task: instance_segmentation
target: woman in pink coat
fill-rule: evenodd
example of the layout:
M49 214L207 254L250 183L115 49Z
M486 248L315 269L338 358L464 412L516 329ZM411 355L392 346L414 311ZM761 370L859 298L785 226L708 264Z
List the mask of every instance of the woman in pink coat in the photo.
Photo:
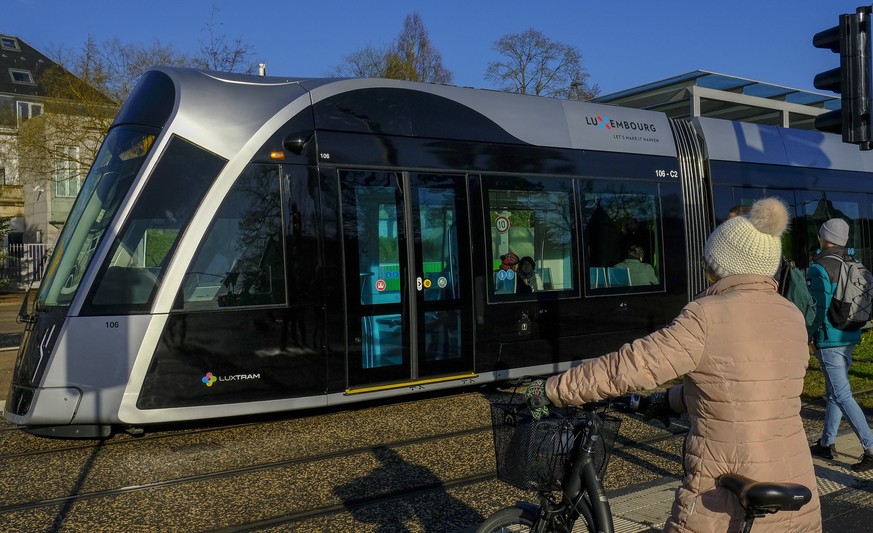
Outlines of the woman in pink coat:
M708 237L704 254L710 289L688 304L670 325L598 358L586 360L568 371L531 385L529 395L543 395L556 406L573 405L650 389L684 374L684 391L670 401L684 403L690 422L684 458L685 473L663 531L706 533L737 531L745 516L734 495L715 485L719 475L734 472L759 481L800 483L810 488L814 497L798 512L782 512L755 520L755 533L821 532L820 504L809 446L800 415L800 398L809 356L804 318L794 304L778 294L773 277L781 261L781 237L788 225L788 212L780 200L771 198L758 201L747 215L727 220Z

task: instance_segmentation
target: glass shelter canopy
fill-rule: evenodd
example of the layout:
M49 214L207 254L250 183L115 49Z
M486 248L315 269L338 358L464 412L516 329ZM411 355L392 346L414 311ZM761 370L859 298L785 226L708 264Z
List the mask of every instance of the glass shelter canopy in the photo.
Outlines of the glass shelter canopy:
M700 116L801 129L814 129L814 117L822 113L840 108L840 98L723 74L699 70L596 98L592 102L664 112L671 118L686 119Z

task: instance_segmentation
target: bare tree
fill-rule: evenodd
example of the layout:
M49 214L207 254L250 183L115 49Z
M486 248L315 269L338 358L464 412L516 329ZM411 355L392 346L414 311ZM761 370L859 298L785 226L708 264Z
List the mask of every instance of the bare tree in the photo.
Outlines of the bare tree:
M493 49L503 56L503 60L490 63L485 74L485 78L498 84L503 91L524 94L530 94L578 100L590 100L600 93L599 85L589 85L589 73L581 66L581 55L577 47L551 40L541 32L532 28L521 33L505 35L495 42Z
M387 73L387 60L388 54L386 48L378 48L372 45L367 45L366 47L349 55L344 58L344 63L334 69L333 74L338 76L347 77L386 77Z
M252 46L241 38L231 39L215 30L221 25L216 20L217 8L214 8L209 22L204 25L205 39L200 41L200 47L193 55L178 50L172 45L156 40L149 46L123 42L117 37L98 44L90 34L78 53L71 53L63 49L54 52L56 61L87 83L120 105L129 95L141 75L150 68L160 65L201 68L229 72L254 72L255 64L251 59L255 52Z
M214 16L205 27L208 37L194 56L177 50L173 45L156 41L150 46L125 43L116 37L99 44L90 34L79 50L58 49L52 52L56 63L36 80L43 92L44 111L40 116L22 122L16 134L0 137L0 151L16 162L17 173L21 182L78 180L84 177L114 117L142 74L155 65L188 66L227 71L252 70L253 65L246 63L254 53L251 47L241 39L230 40L215 31L216 25Z
M33 181L44 182L78 181L83 178L95 156L102 140L121 104L127 97L141 74L155 64L184 65L190 63L190 59L172 47L156 41L151 47L127 44L116 38L99 44L90 34L77 52L61 48L53 52L56 63L48 67L36 81L44 94L44 112L39 116L21 123L16 134L3 139L8 153L16 155L17 173L22 183Z
M370 45L345 57L345 63L335 69L335 74L361 77L381 77L414 81L448 84L453 81L453 73L443 65L441 55L431 41L422 19L418 13L412 13L405 18L402 30L393 43L383 49Z
M250 74L255 71L256 64L251 59L255 52L253 47L241 38L229 39L226 35L216 32L216 26L222 24L215 21L218 8L214 7L209 22L205 24L206 39L201 41L199 51L191 60L192 66L212 70L228 72L244 72Z
M147 70L157 65L176 66L191 66L192 60L184 53L179 51L171 44L165 44L157 40L150 47L129 43L125 43L116 37L103 43L96 51L97 64L106 74L106 80L101 84L94 85L117 102L122 103L133 89L139 77ZM84 51L77 62L73 64L72 71L80 76L85 71L82 62L85 57ZM88 82L100 82L95 80L85 77Z

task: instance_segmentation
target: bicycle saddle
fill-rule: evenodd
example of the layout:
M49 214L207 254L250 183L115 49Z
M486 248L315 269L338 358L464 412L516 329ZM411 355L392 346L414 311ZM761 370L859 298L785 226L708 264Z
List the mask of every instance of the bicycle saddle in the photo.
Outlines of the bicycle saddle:
M803 485L792 483L783 483L761 482L736 474L726 474L719 477L717 481L718 485L727 489L735 494L743 508L759 510L771 513L783 510L788 511L796 511L811 500L812 495L810 489Z

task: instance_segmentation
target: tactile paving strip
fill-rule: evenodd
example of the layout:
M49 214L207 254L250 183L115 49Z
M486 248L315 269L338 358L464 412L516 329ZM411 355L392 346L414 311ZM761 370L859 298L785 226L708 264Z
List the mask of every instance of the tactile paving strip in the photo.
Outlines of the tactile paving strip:
M611 499L610 504L613 512L616 533L639 533L660 530L669 514L679 481L671 479L660 485ZM820 498L831 494L835 498L863 506L873 506L873 493L866 487L873 478L873 471L860 473L852 472L848 466L828 464L816 459L815 467Z

